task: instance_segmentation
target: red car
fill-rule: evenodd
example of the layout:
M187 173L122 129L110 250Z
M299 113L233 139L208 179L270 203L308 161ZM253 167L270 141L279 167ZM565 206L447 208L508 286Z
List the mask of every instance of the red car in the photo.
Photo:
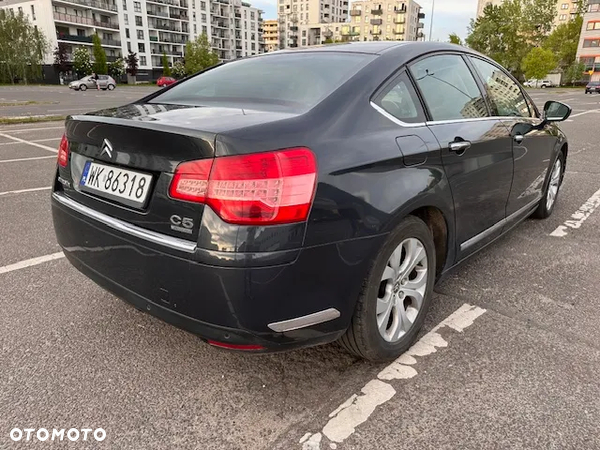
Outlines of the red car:
M174 78L170 77L163 77L165 76L161 77L157 80L157 86L160 87L168 86L173 84L177 81Z

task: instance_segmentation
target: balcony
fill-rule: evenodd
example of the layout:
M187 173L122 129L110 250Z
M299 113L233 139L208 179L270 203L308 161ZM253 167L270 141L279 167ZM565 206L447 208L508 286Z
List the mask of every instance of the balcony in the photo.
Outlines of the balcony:
M158 41L158 37L156 36L149 36L149 40L152 42L156 42Z
M106 56L107 62L114 62L118 59L122 57L120 56L116 56L108 55Z
M398 29L394 29L393 32L396 35L402 35L406 32L405 31L403 28L402 30Z
M184 6L179 4L181 3L177 0L146 0L149 2L163 4L178 7L183 8L187 8L187 5Z
M371 25L380 25L382 24L382 20L381 18L377 18L375 19L371 19L370 22Z
M350 16L360 16L362 13L362 11L357 9L353 9L351 10L350 11Z
M151 16L163 17L168 18L169 16L167 12L163 12L161 11L155 10L148 8L147 10L147 14Z
M66 34L59 33L58 35L57 33L57 40L82 43L92 44L92 36L82 36Z
M422 22L419 22L417 28L423 29L425 26L426 25Z
M116 23L93 20L92 18L80 16L69 14L59 13L55 11L53 13L55 21L73 23L90 26L91 27L101 27L113 29L119 29L118 23Z
M381 9L371 9L371 14L374 15L381 15L383 14L383 10Z
M166 30L180 33L183 31L179 29L176 26L164 23L149 23L147 27L160 30Z
M234 17L240 19L242 16L242 14L238 12L235 12Z
M419 13L418 16L419 19L424 19L425 17L425 13Z
M406 23L406 19L403 17L399 18L396 18L393 20L394 24L404 24Z
M118 11L116 4L110 4L107 2L96 0L59 0L59 1L67 3L75 4L84 6L103 10L107 11L116 12Z
M187 14L182 12L180 13L174 12L170 12L169 15L170 18L181 20L188 20L189 18Z
M298 27L296 26L291 26L290 29L291 32L296 32L298 31Z
M228 24L224 21L213 21L212 24L213 27L219 28L223 28L227 29L228 28Z
M110 39L103 39L102 38L101 43L103 46L113 46L120 47L121 45L121 41Z

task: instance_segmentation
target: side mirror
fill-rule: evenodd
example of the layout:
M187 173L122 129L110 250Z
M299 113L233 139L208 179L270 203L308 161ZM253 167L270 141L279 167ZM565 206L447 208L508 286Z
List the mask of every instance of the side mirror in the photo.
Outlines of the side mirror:
M545 123L554 122L561 122L567 120L572 113L572 109L567 105L563 103L555 101L547 101L544 107L544 114L543 118Z

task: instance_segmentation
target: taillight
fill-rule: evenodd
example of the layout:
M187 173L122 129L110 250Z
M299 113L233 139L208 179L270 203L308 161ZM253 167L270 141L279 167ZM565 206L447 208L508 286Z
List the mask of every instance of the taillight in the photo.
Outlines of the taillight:
M317 173L315 156L308 148L295 148L278 151L187 162L180 164L177 168L170 189L171 197L182 200L198 202L208 204L225 222L248 225L261 225L299 222L306 220L312 203Z
M58 150L58 163L61 167L65 167L68 165L69 155L69 146L66 134L63 134Z
M262 350L266 349L263 346L254 344L235 344L219 342L211 340L206 341L211 345L217 347L233 350L252 351Z

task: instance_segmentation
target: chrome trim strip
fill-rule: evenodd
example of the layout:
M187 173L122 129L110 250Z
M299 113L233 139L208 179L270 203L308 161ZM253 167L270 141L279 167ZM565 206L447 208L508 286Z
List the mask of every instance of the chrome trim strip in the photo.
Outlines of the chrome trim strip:
M94 210L73 200L55 191L52 195L54 200L76 211L109 227L119 231L156 244L168 247L173 249L190 253L194 253L197 247L196 243L148 230L142 228L112 217Z
M405 127L422 127L426 125L426 122L414 123L410 123L404 122L398 119L373 102L371 100L370 104L375 110L384 116L398 125Z
M477 235L464 242L460 246L460 250L463 251L492 234L500 228L506 225L519 216L523 214L528 210L539 203L541 199L536 199L518 210L507 217L501 220L489 228L485 230Z
M297 318L287 320L268 324L269 328L276 332L285 332L307 327L311 326L335 319L340 317L340 312L334 308L330 308L325 310Z

